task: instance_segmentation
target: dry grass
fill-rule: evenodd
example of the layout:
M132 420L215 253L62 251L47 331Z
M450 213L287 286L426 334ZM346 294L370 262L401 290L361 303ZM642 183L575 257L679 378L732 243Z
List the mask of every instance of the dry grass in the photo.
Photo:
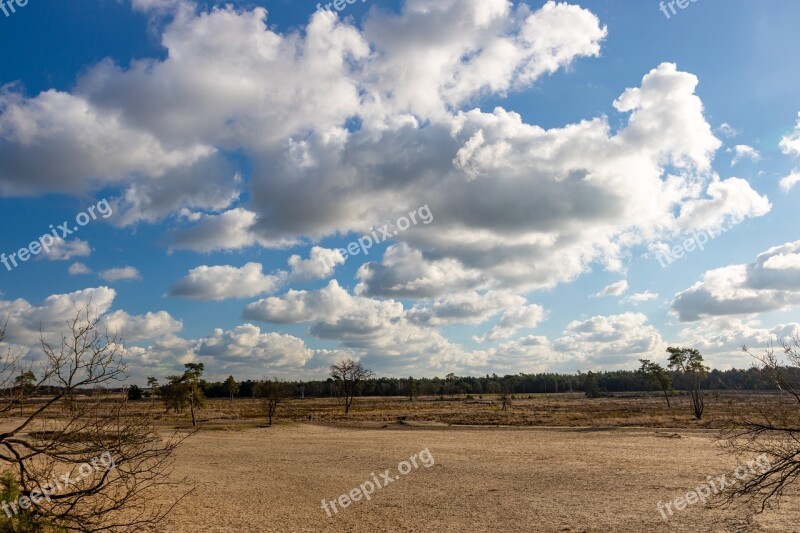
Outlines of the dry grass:
M357 398L352 410L346 417L340 402L335 398L289 400L279 406L276 415L276 421L307 421L310 415L314 422L339 426L346 425L377 426L400 421L410 425L426 423L466 426L583 427L633 427L707 429L721 428L732 419L756 415L756 407L772 408L788 400L782 395L771 394L725 393L707 395L706 412L702 421L696 421L692 415L688 396L680 395L672 398L672 409L666 407L663 397L653 394L632 394L590 399L579 393L566 394L544 394L517 396L509 410L503 412L496 397L486 395L469 399L462 397L422 397L410 402L407 398L387 397ZM206 408L199 412L200 426L208 429L253 427L265 424L263 403L249 399L237 399L231 404L227 399L208 400ZM190 419L187 412L181 415L166 413L158 402L153 408L148 401L131 403L131 409L155 409L164 425L185 426Z

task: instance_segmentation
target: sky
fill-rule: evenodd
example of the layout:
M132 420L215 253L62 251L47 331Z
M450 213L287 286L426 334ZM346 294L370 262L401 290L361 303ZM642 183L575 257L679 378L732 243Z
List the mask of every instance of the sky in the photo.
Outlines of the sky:
M628 0L517 3L500 0L369 0L321 5L287 0L215 3L180 0L32 0L0 17L0 217L0 316L6 324L5 348L32 361L40 360L39 336L56 340L76 308L88 306L103 324L123 336L132 383L179 372L187 362L204 362L207 379L324 378L331 363L342 356L359 359L379 376L441 376L635 369L643 357L664 363L668 346L695 346L713 368L749 367L753 362L741 345L757 351L779 338L800 334L800 233L796 206L800 193L800 75L796 57L800 4L792 0L667 2Z

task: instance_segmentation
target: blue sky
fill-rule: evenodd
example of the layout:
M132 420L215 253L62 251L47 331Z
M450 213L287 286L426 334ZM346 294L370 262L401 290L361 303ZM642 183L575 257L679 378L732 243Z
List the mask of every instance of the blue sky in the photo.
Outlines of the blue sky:
M38 330L54 336L74 304L90 301L96 313L123 333L135 379L170 372L193 360L204 361L210 376L319 378L337 356L359 357L381 375L440 375L634 368L638 358L663 359L668 344L693 345L717 368L751 364L739 349L800 332L794 311L800 300L800 242L796 214L800 161L800 71L791 53L800 45L794 26L800 6L788 0L770 3L698 0L667 19L654 0L556 3L459 0L355 3L338 12L316 12L315 2L233 2L227 7L178 0L33 2L0 19L3 55L0 79L0 200L4 220L0 249L8 256L104 199L114 214L93 220L55 246L10 270L0 265L0 313L8 322L10 347L35 359ZM336 251L385 223L427 206L433 218L346 260ZM662 269L655 254L685 242L687 235L714 234L728 230Z

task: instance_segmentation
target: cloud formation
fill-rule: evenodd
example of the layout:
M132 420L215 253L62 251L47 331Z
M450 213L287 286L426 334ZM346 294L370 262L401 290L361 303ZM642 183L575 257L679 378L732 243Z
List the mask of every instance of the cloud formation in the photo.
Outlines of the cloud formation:
M687 289L676 294L671 304L671 308L681 321L690 322L697 321L707 317L746 315L782 309L800 303L800 240L771 248L759 254L753 263L731 265L705 272L701 280Z
M247 298L273 292L283 284L286 278L285 272L266 275L262 272L262 264L251 262L239 267L229 265L213 266L202 265L190 270L187 275L172 285L168 291L168 296L185 298L195 300L208 300L217 301L232 298Z
M628 282L625 280L620 280L609 285L597 293L592 296L596 298L614 296L620 296L625 293L628 289Z
M135 267L129 266L125 266L123 267L117 267L104 270L99 272L99 276L105 281L110 282L141 279L140 273Z
M798 113L798 119L797 124L793 132L789 133L782 137L779 145L783 153L787 155L800 156L800 113Z

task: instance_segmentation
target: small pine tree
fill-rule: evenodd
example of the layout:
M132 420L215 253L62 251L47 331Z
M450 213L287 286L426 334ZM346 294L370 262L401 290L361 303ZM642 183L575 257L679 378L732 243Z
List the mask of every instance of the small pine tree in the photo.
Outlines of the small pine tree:
M143 392L137 385L133 384L128 389L127 393L127 397L129 401L137 401L141 400L143 396Z
M229 394L230 400L231 405L233 405L234 396L237 395L240 389L240 386L232 375L230 375L223 384L225 391Z
M586 376L584 386L585 395L589 398L597 398L601 396L601 393L598 382L597 377L593 372L589 371Z

